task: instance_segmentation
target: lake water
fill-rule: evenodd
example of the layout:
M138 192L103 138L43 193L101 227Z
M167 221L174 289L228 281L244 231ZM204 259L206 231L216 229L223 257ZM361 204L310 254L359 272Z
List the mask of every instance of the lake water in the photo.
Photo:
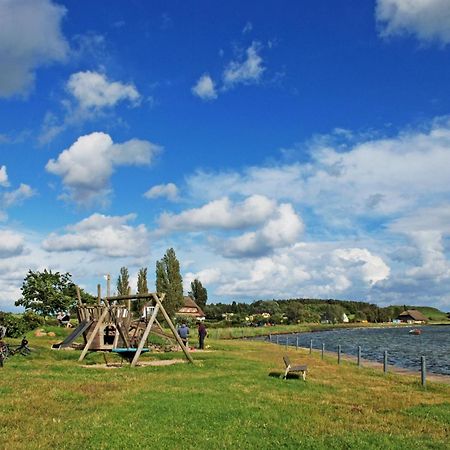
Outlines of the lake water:
M388 363L397 366L413 370L420 370L420 357L425 355L427 372L450 375L450 326L421 326L421 335L412 335L408 333L413 327L401 327L390 328L368 328L336 329L327 331L311 332L295 334L279 335L278 340L279 344L295 346L298 337L299 346L309 348L312 339L314 349L321 349L324 342L326 351L332 351L337 353L337 347L340 343L342 353L357 357L358 346L361 346L361 355L363 359L382 362L384 351L388 351ZM276 338L272 336L272 343Z

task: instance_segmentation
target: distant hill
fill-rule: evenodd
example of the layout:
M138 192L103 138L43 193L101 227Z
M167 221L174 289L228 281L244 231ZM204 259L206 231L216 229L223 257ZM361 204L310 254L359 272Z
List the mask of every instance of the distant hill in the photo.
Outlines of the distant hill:
M448 320L447 313L443 312L436 308L430 307L414 306L410 308L412 308L417 310L421 312L429 319L431 320L438 321Z

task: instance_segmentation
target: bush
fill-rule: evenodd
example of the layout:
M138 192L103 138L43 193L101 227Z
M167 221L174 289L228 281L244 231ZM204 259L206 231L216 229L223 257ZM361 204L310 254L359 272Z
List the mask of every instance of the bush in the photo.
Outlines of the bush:
M6 337L15 338L22 336L26 333L35 329L43 325L44 321L43 318L30 311L28 311L22 315L18 315L10 313L0 312L0 326L6 327Z
M21 316L17 316L11 313L0 312L0 325L6 327L6 337L17 338L24 334L28 331L26 323Z

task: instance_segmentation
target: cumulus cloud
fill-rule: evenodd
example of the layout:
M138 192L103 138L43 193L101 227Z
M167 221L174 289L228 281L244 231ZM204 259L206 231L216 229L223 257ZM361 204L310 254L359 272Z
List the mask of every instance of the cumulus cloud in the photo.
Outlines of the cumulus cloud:
M381 27L381 35L385 37L400 35L414 35L421 41L425 42L436 41L445 44L450 43L450 10L448 0L378 0L376 8L376 18Z
M231 195L261 195L301 203L310 207L318 214L339 222L356 216L373 217L386 217L408 212L419 205L438 201L450 195L447 169L450 165L450 121L446 119L432 124L429 129L404 132L395 137L386 139L363 140L344 148L330 144L314 143L310 149L310 160L304 163L297 162L277 166L263 167L256 166L247 168L240 172L230 172L218 173L198 172L187 179L188 190L193 198L208 200L224 193Z
M204 100L213 100L217 98L217 94L214 82L211 77L207 74L203 74L199 79L194 87L192 87L192 93L197 96Z
M262 58L259 54L262 48L261 44L257 42L253 42L249 48L245 51L245 56L238 57L227 64L222 73L222 86L218 89L209 74L203 74L199 79L194 87L192 87L191 92L203 100L213 100L217 98L219 92L223 92L231 89L240 84L246 85L257 84L261 81L265 69ZM247 24L246 28L251 31L251 24Z
M61 103L65 106L65 111L62 118L60 118L52 112L47 112L44 118L41 132L39 139L40 144L45 144L50 142L58 135L66 129L71 126L80 124L111 112L120 102L127 102L133 107L138 105L142 99L134 84L127 84L117 81L110 81L105 74L91 71L84 72L78 72L71 75L66 85L66 90L72 96L68 99L66 99Z
M109 257L128 257L132 256L136 257L148 254L149 250L149 234L147 228L142 224L135 227L128 225L130 221L135 220L136 216L133 214L122 216L107 216L99 214L94 214L74 225L68 226L66 234L60 234L52 233L45 239L42 245L43 249L50 252L65 252L74 251L93 252L98 255Z
M110 190L109 180L116 167L124 165L150 165L154 156L160 151L160 147L148 141L134 139L121 144L115 144L109 135L101 132L95 132L88 135L79 137L76 142L62 152L57 159L50 159L46 166L46 170L51 173L60 176L70 199L81 204L86 204L96 201L105 199Z
M21 204L25 200L35 195L36 193L29 185L22 183L17 189L7 192L3 193L2 198L4 207L10 207L17 204Z
M281 204L273 214L272 218L267 221L259 230L246 233L240 236L226 240L221 246L222 252L225 256L232 257L250 257L261 256L269 253L275 249L285 247L296 243L299 236L303 229L303 224L301 219L295 212L291 204Z
M22 235L17 233L10 230L0 230L0 258L8 258L14 256L21 255L24 251L24 239Z
M218 265L220 276L216 282L216 294L244 298L292 298L299 297L322 298L331 296L335 297L356 298L360 295L366 296L379 282L384 281L389 274L389 267L383 262L382 258L365 248L346 247L344 243L314 243L298 242L292 246L275 250L272 255L246 260L235 260L231 263L226 261Z
M8 176L7 173L7 169L5 165L4 165L0 167L0 186L7 187L9 186Z
M246 58L243 60L237 60L231 61L225 69L223 73L224 88L229 89L239 84L255 84L259 82L265 69L262 58L258 53L260 49L260 44L254 41L251 46L246 51Z
M66 11L64 7L49 0L2 0L0 4L0 59L2 63L0 74L0 97L7 97L17 94L25 94L33 84L36 69L49 63L63 61L67 55L69 47L61 31L61 23Z
M144 197L149 198L147 199L165 198L171 201L176 201L178 198L178 190L177 186L173 183L166 184L162 184L154 186L144 193Z
M69 79L67 85L67 89L77 101L80 107L84 109L98 109L115 106L118 102L126 100L130 101L133 105L139 101L140 96L134 85L130 84L125 84L115 81L109 81L104 74L90 71L85 71L72 74Z
M266 197L259 195L253 195L243 201L234 204L229 198L225 197L211 202L199 208L190 209L177 214L164 213L160 216L158 221L161 231L165 232L178 231L196 231L215 228L227 230L240 229L263 223L266 220L272 215L276 207L276 203Z

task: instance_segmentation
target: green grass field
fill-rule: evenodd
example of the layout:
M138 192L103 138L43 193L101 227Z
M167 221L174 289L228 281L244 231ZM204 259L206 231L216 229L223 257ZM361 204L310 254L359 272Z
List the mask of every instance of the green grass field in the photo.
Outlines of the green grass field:
M34 351L30 357L13 356L0 371L0 449L41 449L60 448L69 449L209 448L245 449L312 448L399 449L420 448L449 449L450 431L450 385L428 382L426 391L420 386L418 373L410 376L394 374L383 375L379 369L358 368L350 361L338 366L333 358L321 360L319 354L310 355L304 350L287 349L293 362L308 363L309 371L306 383L299 379L280 380L276 375L282 371L282 357L286 350L276 345L244 340L223 341L208 339L209 352L193 352L196 364L178 364L170 366L104 369L97 367L104 362L101 354L93 353L87 356L88 368L77 362L80 351L50 351L50 344L59 338L33 337L29 342ZM183 357L179 353L146 355L143 361Z

